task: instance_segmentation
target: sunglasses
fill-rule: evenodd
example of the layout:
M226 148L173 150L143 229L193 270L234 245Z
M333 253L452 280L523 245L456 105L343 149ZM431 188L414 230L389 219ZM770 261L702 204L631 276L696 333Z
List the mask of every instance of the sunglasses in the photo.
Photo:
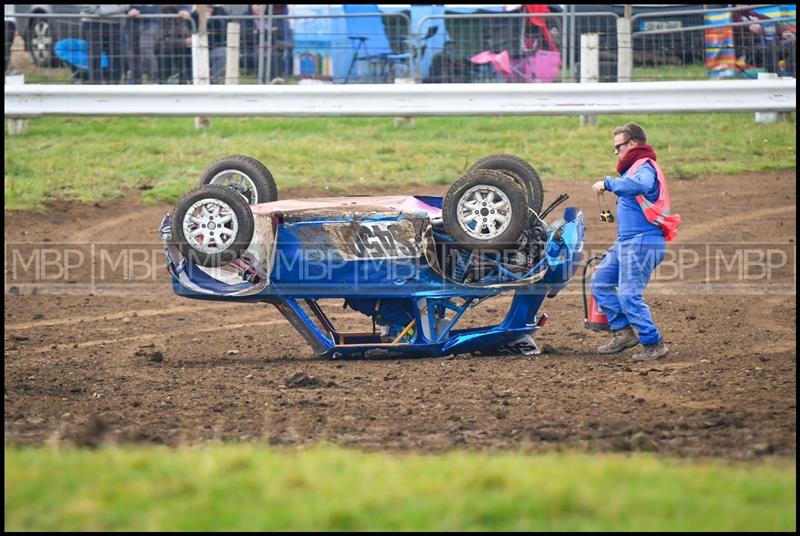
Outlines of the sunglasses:
M616 144L614 147L614 152L617 153L619 152L619 148L630 143L633 138L628 138L628 140L621 143Z
M626 141L619 144L615 144L614 147L614 152L619 152L621 146L623 146L631 142L631 141L635 141L634 140L633 136Z

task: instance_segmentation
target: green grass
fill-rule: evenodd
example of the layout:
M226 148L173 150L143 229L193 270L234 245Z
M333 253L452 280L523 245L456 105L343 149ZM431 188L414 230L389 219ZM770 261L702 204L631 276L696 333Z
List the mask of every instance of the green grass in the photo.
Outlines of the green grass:
M722 531L793 531L796 527L796 478L794 460L750 465L660 459L640 453L632 456L567 453L545 454L452 452L440 455L366 453L325 446L291 452L248 444L171 449L156 447L129 449L108 446L96 451L6 447L5 460L5 529L10 531L207 530L420 530L605 531L609 530Z
M630 120L644 125L668 175L690 178L707 173L734 173L796 168L795 114L788 120L771 125L755 124L752 113L736 114L678 114L631 116L600 116L597 126L581 128L577 117L473 117L417 118L415 127L395 127L391 118L213 118L210 130L195 130L193 118L40 118L31 120L24 135L4 137L5 188L4 197L7 210L42 209L48 199L73 199L90 202L116 197L137 186L153 186L144 192L145 201L164 200L173 201L195 185L203 169L213 161L230 154L246 154L262 160L274 174L280 191L301 187L323 194L358 193L365 190L405 193L412 184L451 184L475 161L491 153L513 153L530 161L546 181L565 179L593 180L614 173L615 158L611 150L611 130Z
M32 67L31 69L24 71L15 70L14 74L24 74L26 84L43 84L56 83L61 84L70 83L72 78L71 71L67 68L42 68Z
M678 65L670 66L664 65L655 67L633 66L633 81L641 82L644 81L668 81L691 80L708 80L709 78L706 66L703 64L692 64L688 65Z

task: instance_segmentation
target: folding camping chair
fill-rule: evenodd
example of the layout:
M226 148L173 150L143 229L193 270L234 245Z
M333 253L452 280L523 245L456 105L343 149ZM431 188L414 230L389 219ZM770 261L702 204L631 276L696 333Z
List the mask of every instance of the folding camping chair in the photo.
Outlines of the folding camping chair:
M514 81L548 83L556 79L560 73L561 59L559 52L543 18L532 16L522 18L518 29L511 19L500 19L493 25L490 20L485 40L488 50L475 55L470 60L476 64L491 64L496 72L510 82ZM523 5L523 9L531 14L550 12L545 5Z
M411 57L411 53L394 53L389 43L380 10L377 5L357 4L344 4L343 8L344 14L375 14L375 17L359 16L346 18L348 37L354 50L350 65L344 83L348 83L355 67L358 62L365 62L368 69L368 82L386 82L390 72L394 72L395 67L399 65L407 65Z

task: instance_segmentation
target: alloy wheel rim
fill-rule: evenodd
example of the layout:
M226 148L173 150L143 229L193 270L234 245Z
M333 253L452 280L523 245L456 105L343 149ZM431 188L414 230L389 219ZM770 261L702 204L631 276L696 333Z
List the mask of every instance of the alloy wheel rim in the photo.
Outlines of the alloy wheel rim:
M457 216L459 227L471 237L482 240L489 240L501 235L510 225L512 218L512 210L509 198L500 188L492 185L479 185L468 189L460 199L457 206Z
M216 174L209 182L210 184L231 189L237 192L245 198L249 204L253 205L259 202L257 189L254 182L247 174L235 169L227 169Z
M35 21L33 28L31 42L32 43L31 52L37 59L39 63L48 60L51 55L50 49L53 41L50 30L50 24L45 20L40 19Z
M235 240L239 229L237 217L231 207L226 203L218 199L208 198L197 201L191 205L184 216L182 224L185 238L190 246L195 250L210 254L219 253L229 248Z

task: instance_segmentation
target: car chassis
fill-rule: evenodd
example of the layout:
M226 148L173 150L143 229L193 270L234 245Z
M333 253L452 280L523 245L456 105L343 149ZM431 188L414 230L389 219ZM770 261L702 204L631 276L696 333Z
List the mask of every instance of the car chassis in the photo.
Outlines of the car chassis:
M385 196L286 200L248 205L253 214L255 230L246 251L233 261L220 266L202 266L186 256L176 244L171 214L167 214L159 227L175 294L196 299L273 304L319 355L328 359L422 357L469 353L477 355L530 354L540 353L532 335L547 322L547 315L537 313L546 297L554 297L570 280L582 258L584 226L582 210L568 206L560 219L548 224L532 210L531 214L545 231L536 253L517 266L507 262L509 251L469 249L454 241L442 226L442 196ZM496 325L455 329L464 312L488 299L509 292L514 294L506 316ZM345 305L372 318L372 330L364 332L339 331L319 303L323 299L345 299ZM192 221L206 221L215 213L207 198L199 200ZM217 208L217 221L236 219Z

